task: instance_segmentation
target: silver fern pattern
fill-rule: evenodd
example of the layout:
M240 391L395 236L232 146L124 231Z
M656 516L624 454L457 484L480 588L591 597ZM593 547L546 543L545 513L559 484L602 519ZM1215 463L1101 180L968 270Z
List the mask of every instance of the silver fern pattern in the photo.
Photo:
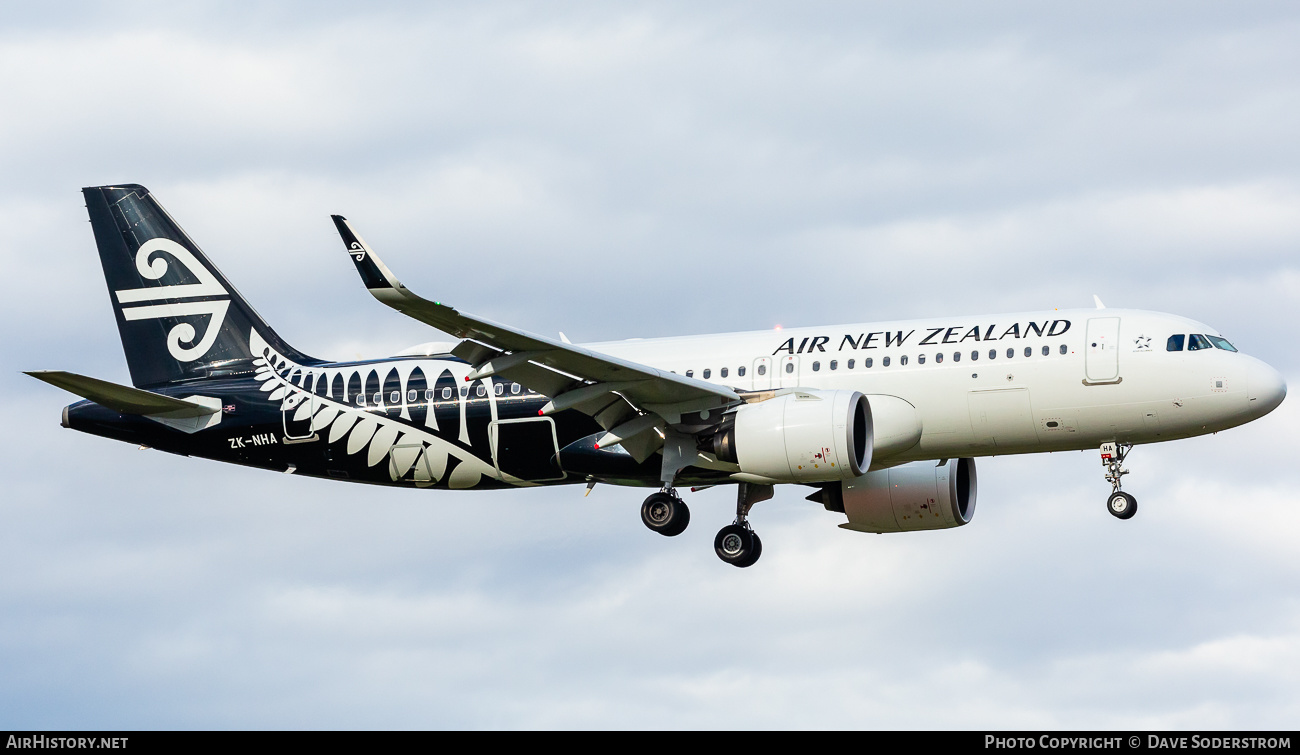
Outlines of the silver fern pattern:
M452 489L474 488L484 477L522 486L535 484L498 471L494 463L479 458L470 451L438 436L434 411L427 411L426 428L416 427L405 402L401 402L400 421L388 417L383 403L368 412L350 405L347 387L364 380L371 368L354 366L314 368L300 365L276 352L254 331L249 332L252 353L263 355L255 359L256 378L270 403L279 402L281 411L295 423L310 420L309 431L332 445L346 442L344 448L349 456L364 454L369 468L386 462L392 482L408 482L420 488L442 483L451 459L458 460L445 482ZM470 369L462 363L430 360L401 360L392 365L399 375L401 396L407 395L409 376L419 367L426 376L448 371L460 382ZM457 392L460 414L460 442L469 444L465 416L466 399ZM342 377L343 395L334 395L335 378ZM491 400L492 419L496 419L496 402ZM487 397L494 395L489 384Z

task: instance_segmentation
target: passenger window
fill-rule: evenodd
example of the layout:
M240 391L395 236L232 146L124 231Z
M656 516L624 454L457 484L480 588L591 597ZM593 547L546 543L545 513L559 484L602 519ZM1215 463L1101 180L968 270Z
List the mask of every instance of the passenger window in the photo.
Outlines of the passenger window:
M794 372L794 362L787 362L784 369L787 374L790 374Z
M991 359L995 359L997 356L997 352L994 348L989 350L988 358Z
M685 376L689 378L693 378L694 376L694 371L692 370L687 370L686 369Z
M521 389L520 385L516 383L512 383L510 389L511 395L517 395L520 393Z
M758 375L762 376L766 374L766 364L760 364L757 369Z
M484 385L480 383L480 384L476 386L476 396L480 398L486 396L486 389Z
M953 357L953 361L955 362L959 362L961 358L961 353L959 352L954 352Z
M1067 347L1064 343L1059 346L1059 352L1062 356L1063 355L1067 354Z
M832 360L829 365L829 369L833 371L837 369L838 365L838 361L836 360Z
M462 385L459 389L459 394L462 399L468 396L468 387Z
M849 359L846 364L846 369L852 370L855 366L855 359Z
M1006 358L1010 359L1014 357L1015 352L1013 348L1008 348L1006 352Z
M378 406L382 404L382 393L377 392L372 395L372 405Z
M1237 350L1232 344L1225 339L1219 336L1207 335L1207 337L1213 344L1217 348L1235 353Z
M401 395L399 391L391 391L389 399L389 405L397 405L401 403Z
M873 367L873 358L869 357L863 360L863 364L864 368L868 368L868 369Z
M1048 345L1044 345L1041 350L1044 357L1050 355L1050 348Z
M926 356L923 354L919 355L918 356L918 364L924 364L926 360Z
M494 391L497 396L501 396L504 395L505 386L501 383L496 383L494 387Z
M1024 352L1024 357L1028 357L1032 356L1032 348L1030 347L1025 347Z
M702 375L703 379L707 380L711 378L711 369L706 367L703 371Z
M365 396L362 394L357 394L355 397L355 401L356 405L361 406L365 406Z
M978 360L979 356L979 352L977 351L972 351L970 355L971 360L974 361Z
M900 357L900 365L907 365L908 363L908 355L904 355Z
M418 391L412 389L407 392L407 404L413 404L417 402L419 397Z
M812 369L815 373L816 372L820 370L820 362L818 361L814 361L812 365Z
M432 402L435 397L435 393L433 389L426 389L424 398L426 402Z
M1189 335L1187 350L1189 351L1213 348L1210 342L1203 334L1193 334Z
M890 366L891 358L892 357L886 356L882 358L882 367L886 367Z
M936 363L942 363L943 361L943 353L939 352L940 353L936 353L935 358Z
M746 374L746 367L742 366L737 368L737 373L739 377L744 377ZM760 370L759 374L763 374L765 372L765 368L761 365L759 369Z
M720 377L724 378L728 377L729 371L728 367L720 368Z
M444 387L442 390L442 399L447 400L451 399L453 391L450 387Z

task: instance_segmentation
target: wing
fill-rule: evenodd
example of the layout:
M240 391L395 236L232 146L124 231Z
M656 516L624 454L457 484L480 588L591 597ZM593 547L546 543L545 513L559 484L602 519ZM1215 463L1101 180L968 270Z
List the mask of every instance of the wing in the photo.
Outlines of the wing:
M471 380L497 374L553 398L543 410L544 415L572 407L594 417L608 432L601 445L622 444L636 455L642 456L632 439L653 430L681 423L683 415L726 406L742 399L730 388L607 355L460 312L449 305L419 297L404 286L341 215L332 217L368 291L379 301L411 317L464 340L451 352L472 364ZM657 447L645 451L646 458Z

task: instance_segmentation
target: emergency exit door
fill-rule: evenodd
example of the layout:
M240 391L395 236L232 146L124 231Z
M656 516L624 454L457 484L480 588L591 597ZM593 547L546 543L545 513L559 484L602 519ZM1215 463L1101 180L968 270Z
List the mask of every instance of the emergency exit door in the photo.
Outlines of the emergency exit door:
M1085 368L1086 378L1089 383L1102 383L1119 382L1119 338L1120 318L1116 317L1091 318L1087 324L1085 351Z
M753 390L766 390L771 389L772 385L772 360L768 357L760 357L755 359L752 368L753 372L752 377L752 384Z

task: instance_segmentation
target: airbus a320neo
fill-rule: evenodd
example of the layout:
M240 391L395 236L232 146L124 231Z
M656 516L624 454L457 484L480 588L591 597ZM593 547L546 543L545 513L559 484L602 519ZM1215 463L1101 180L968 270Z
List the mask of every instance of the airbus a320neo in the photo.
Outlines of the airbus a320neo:
M678 488L735 485L736 515L714 538L720 559L741 568L755 563L763 547L748 518L753 504L772 497L775 485L799 485L852 531L880 533L949 528L970 523L976 503L975 457L1098 448L1111 491L1106 509L1121 520L1134 516L1138 503L1121 485L1124 457L1133 446L1218 432L1261 417L1282 403L1287 387L1276 369L1239 351L1212 327L1177 315L1109 308L1057 310L582 344L543 337L419 297L403 286L342 216L332 217L365 286L378 301L460 340L421 347L381 360L334 362L307 356L284 341L264 322L142 185L88 187L83 191L134 388L57 370L28 373L86 399L63 409L64 427L175 453L279 471L361 483L452 490L606 483L654 488L640 509L646 527L665 536L682 533L691 516Z

